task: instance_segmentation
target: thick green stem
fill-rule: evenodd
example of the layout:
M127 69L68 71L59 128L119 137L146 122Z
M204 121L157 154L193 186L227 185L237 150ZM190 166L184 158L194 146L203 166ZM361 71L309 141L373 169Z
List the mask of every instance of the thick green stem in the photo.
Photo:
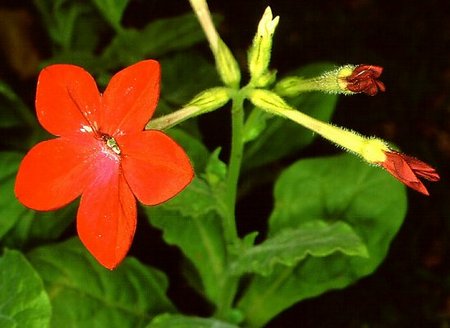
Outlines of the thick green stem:
M232 261L235 256L233 252L239 243L239 238L237 230L235 213L238 183L240 172L244 146L243 138L244 118L243 102L244 98L241 92L238 92L233 99L232 112L231 110L232 130L231 151L230 155L226 185L225 199L224 199L227 209L226 214L223 220L224 236L227 247L228 263ZM239 278L226 273L221 287L221 295L216 314L216 316L223 319L230 320L231 312L235 295L238 287Z
M228 244L235 244L238 239L237 229L236 231L235 211L238 182L239 178L243 153L244 142L243 141L244 116L243 105L243 100L239 95L233 100L232 113L232 130L231 151L228 168L227 182L226 202L229 213L226 226L228 231L226 231L227 234L226 239Z

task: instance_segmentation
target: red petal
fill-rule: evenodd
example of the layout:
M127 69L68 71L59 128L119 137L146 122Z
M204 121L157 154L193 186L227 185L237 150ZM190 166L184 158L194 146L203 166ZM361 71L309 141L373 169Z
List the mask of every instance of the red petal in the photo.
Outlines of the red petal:
M146 124L150 119L156 107L159 97L160 75L160 67L158 62L153 60L146 60L137 63L124 69L113 76L103 95L104 112L102 112L101 125L102 132L114 136L124 133L142 131Z
M440 178L438 174L434 168L424 162L419 160L416 158L403 154L401 155L404 159L412 169L416 175L425 179L431 181L435 182L440 180Z
M193 169L188 157L182 148L169 137L160 131L153 130L141 132L136 134L122 136L117 140L123 152L122 159L122 165L125 177L133 192L138 199L143 203L147 205L155 205L163 202L173 197L188 185L193 177Z
M36 94L36 109L38 118L42 126L49 132L58 136L63 135L67 135L94 128L96 113L100 107L100 95L96 85L95 81L90 74L80 67L72 65L59 64L61 65L54 65L44 68L39 75Z
M89 178L90 166L95 158L94 154L98 149L98 144L94 138L90 135L81 135L77 138L68 138L62 137L42 142L33 147L24 158L19 168L16 180L15 189L16 197L26 206L38 210L52 210L64 206L79 196L84 188L88 184Z
M98 174L96 179L92 181L88 188L83 192L81 199L77 217L77 228L80 239L93 256L104 266L109 269L113 269L124 259L131 245L135 231L137 215L136 206L136 201L120 170L120 161L111 161L106 158L103 160L99 160L96 164Z
M384 168L396 178L407 186L413 189L426 195L430 195L422 182L418 178L414 170L405 159L410 157L403 154L396 152L390 151L385 153L387 158L384 163L380 163Z
M375 81L375 82L378 88L381 92L385 92L386 90L384 83L380 81L376 80Z

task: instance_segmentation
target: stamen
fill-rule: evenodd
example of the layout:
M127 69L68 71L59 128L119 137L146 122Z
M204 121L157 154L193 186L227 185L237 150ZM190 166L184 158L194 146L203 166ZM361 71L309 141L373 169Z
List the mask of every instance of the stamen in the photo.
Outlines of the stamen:
M101 138L105 141L106 145L115 153L118 155L122 154L119 146L114 138L106 134L103 134Z

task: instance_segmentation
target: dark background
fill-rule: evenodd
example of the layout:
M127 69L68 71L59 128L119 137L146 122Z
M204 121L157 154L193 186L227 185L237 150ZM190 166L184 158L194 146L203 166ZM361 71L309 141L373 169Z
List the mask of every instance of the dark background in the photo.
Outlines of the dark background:
M210 1L211 10L224 18L218 30L245 68L246 52L265 7L270 5L274 14L280 16L280 22L275 36L272 65L282 75L300 66L316 61L330 61L339 64L375 64L386 68L381 79L386 85L387 91L374 97L362 95L340 98L333 122L368 135L374 135L396 143L405 153L415 156L436 167L442 178L440 183L426 184L432 196L427 197L410 190L408 215L385 261L373 275L342 291L334 291L292 307L270 323L269 327L446 327L450 324L450 224L450 197L448 165L450 154L450 13L448 0L408 1L346 0L338 1L299 1L277 0L269 1L229 0L225 1ZM14 59L20 57L22 44L12 45L0 38L0 77L10 82L26 101L32 106L37 62L49 55L45 33L30 1L0 1L0 8L25 10L25 24L33 35L31 46L38 49L38 54L28 53L22 65L15 64ZM132 0L124 16L124 24L137 27L157 17L168 17L190 10L186 0ZM238 214L246 220L240 223L240 233L265 227L259 220L270 211L271 197L271 186L267 185L239 202ZM161 242L160 235L141 221L132 251L138 254L141 246L148 246L149 234L154 238L151 247L160 251L157 257L148 261L164 269L176 271L179 254L175 249L169 249ZM175 273L171 278L172 285L170 293L181 308L195 314L203 314L207 309ZM335 148L324 141L318 140L301 155L311 156L338 152ZM206 128L205 132L211 148L227 141L227 136L218 136ZM202 45L201 51L208 55L207 45Z

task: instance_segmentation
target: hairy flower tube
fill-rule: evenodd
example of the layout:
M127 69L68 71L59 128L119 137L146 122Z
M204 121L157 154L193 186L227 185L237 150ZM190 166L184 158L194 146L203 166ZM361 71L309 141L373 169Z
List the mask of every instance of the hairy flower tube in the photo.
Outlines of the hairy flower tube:
M395 151L389 148L383 140L365 137L355 132L326 123L309 116L292 108L280 97L275 93L265 90L253 90L249 95L250 101L256 106L270 113L287 118L311 130L348 151L358 155L371 164L383 167L392 175L407 186L426 195L430 195L427 190L419 178L423 178L430 181L437 181L440 179L435 169L423 162L410 156Z
M156 205L168 200L189 184L193 176L193 168L184 150L168 136L157 130L143 130L146 124L154 112L159 98L160 68L159 63L153 60L145 60L128 67L113 76L104 93L100 93L92 76L80 67L66 64L53 65L43 69L39 75L36 94L36 105L37 117L41 125L57 138L41 142L34 146L23 159L16 178L15 193L20 202L32 209L45 211L60 208L81 196L77 217L77 231L82 242L95 258L106 268L113 269L124 259L131 245L135 231L137 218L136 198L145 205Z
M324 73L319 76L311 78L306 78L299 76L287 77L278 82L275 87L275 91L278 95L291 97L296 96L303 92L316 91L320 91L332 94L342 94L349 95L357 93L364 93L371 96L376 95L379 91L384 92L385 88L384 83L378 80L384 69L380 66L361 64L363 65L345 65Z

